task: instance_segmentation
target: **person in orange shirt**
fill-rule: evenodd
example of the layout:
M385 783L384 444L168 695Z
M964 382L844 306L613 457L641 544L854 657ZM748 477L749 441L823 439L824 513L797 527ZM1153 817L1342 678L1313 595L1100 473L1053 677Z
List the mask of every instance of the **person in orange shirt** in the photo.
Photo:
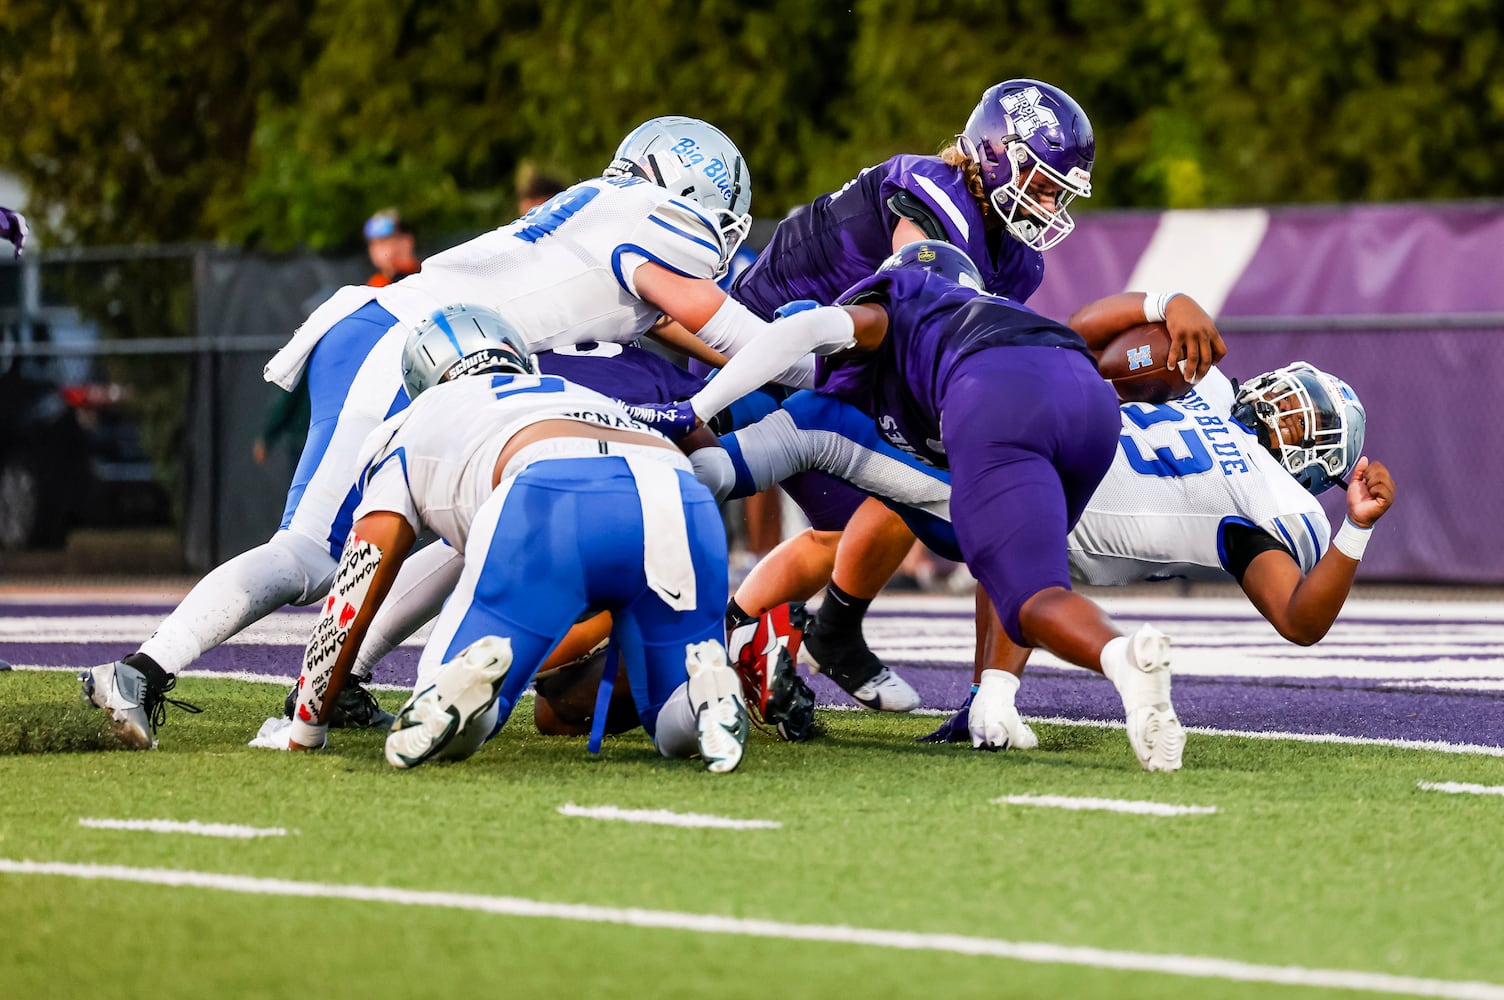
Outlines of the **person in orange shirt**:
M377 270L366 283L374 287L383 287L420 270L421 264L414 254L414 233L395 209L386 209L376 213L367 220L363 230L371 263Z

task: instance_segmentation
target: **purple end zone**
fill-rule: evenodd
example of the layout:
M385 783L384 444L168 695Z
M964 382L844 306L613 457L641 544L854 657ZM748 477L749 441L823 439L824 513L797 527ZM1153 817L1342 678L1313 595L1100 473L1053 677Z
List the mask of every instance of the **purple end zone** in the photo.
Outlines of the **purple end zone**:
M1376 679L1263 677L1226 677L1182 674L1174 680L1174 702L1186 725L1241 731L1286 732L1504 746L1504 700L1496 692L1403 686ZM1025 716L1122 721L1122 707L1112 686L1097 673L1038 666L1028 671L1017 702ZM291 678L298 672L303 649L297 644L246 643L221 646L194 663L193 669ZM13 664L76 668L109 661L130 651L126 643L92 641L0 641L0 658ZM909 660L894 654L889 662L917 689L928 709L954 710L964 701L970 686L970 668ZM0 607L5 617L44 616L55 619L148 614L170 610L154 604L50 604L39 601ZM375 681L406 686L415 680L419 649L412 645L395 651L377 668ZM811 677L820 704L854 706L854 702L822 676ZM1413 677L1424 677L1428 655L1401 657L1380 653L1372 658L1414 660ZM1456 650L1447 657L1455 661L1482 655ZM1478 676L1498 676L1481 667ZM950 614L957 623L970 616Z

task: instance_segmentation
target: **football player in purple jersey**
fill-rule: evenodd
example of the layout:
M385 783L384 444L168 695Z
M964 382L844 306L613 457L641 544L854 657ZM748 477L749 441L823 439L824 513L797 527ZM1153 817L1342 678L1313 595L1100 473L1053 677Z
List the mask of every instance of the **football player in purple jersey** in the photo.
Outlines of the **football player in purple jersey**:
M767 248L734 286L731 294L764 318L796 298L830 303L854 283L869 276L892 252L916 239L944 240L962 249L976 263L984 290L1023 303L1037 288L1043 276L1043 253L1075 229L1067 206L1077 197L1089 197L1095 143L1088 116L1068 94L1050 84L1023 79L1002 82L986 91L956 139L935 156L902 154L867 169L843 188L793 212L779 224ZM810 518L812 529L781 546L745 579L727 612L731 632L784 600L810 598L828 579L830 586L804 641L823 671L864 706L901 712L918 706L917 693L873 655L860 634L866 608L912 546L913 534L886 508L819 472L799 473L784 485ZM1176 345L1206 335L1206 314L1177 302L1167 317ZM851 540L836 550L844 528Z
M1065 538L1110 466L1118 445L1120 414L1115 390L1099 375L1091 349L1077 332L1006 298L980 292L980 271L962 250L942 242L924 241L904 247L875 274L858 283L839 298L853 324L848 336L782 337L787 354L802 348L816 354L815 392L837 398L867 415L888 444L951 474L950 520L959 552L985 589L1009 639L1020 647L1042 646L1067 661L1106 674L1123 699L1130 745L1146 771L1180 768L1185 735L1170 702L1169 638L1148 624L1125 637L1093 602L1071 590ZM1187 345L1199 376L1221 352L1220 338L1213 333ZM771 355L763 361L774 371L788 359Z

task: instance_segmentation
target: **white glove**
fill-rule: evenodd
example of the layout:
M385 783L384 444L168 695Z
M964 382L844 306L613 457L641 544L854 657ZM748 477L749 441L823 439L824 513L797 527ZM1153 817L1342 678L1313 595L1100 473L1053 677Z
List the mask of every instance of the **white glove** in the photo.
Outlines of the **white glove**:
M247 744L252 747L286 751L291 749L289 744L293 720L283 717L265 719L255 737Z
M973 748L996 750L1015 749L1028 750L1038 747L1038 740L1031 728L1023 722L1015 706L1015 699L1020 683L1019 678L1005 671L991 669L983 671L978 689L973 697L969 712L968 722Z

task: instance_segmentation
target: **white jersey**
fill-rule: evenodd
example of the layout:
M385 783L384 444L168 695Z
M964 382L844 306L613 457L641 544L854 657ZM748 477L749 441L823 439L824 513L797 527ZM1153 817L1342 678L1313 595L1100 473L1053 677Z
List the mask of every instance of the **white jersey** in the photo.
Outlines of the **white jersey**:
M1222 527L1228 521L1259 527L1291 550L1303 573L1309 573L1328 545L1330 528L1321 505L1257 441L1255 434L1229 418L1235 392L1230 381L1214 367L1190 395L1163 405L1131 404L1123 406L1119 449L1111 467L1068 539L1072 578L1079 583L1108 586L1157 579L1227 580L1221 549Z
M696 206L645 180L629 178L595 178L575 185L517 221L424 260L421 271L385 287L349 286L318 309L267 367L266 379L291 389L319 338L334 324L373 299L399 320L391 335L399 337L443 307L461 302L494 308L520 332L534 352L586 342L628 343L637 339L659 318L660 310L635 295L635 269L648 260L693 278L714 278L720 267L725 241L716 224Z
M462 553L477 509L493 493L494 464L509 440L527 426L545 420L568 419L599 427L635 431L664 441L668 440L631 418L620 402L555 376L483 374L462 377L427 390L407 409L389 419L367 437L361 456L361 499L355 519L373 511L392 511L404 517L416 532L427 526ZM663 453L653 457L688 470L691 465L676 449L649 448L643 450ZM515 474L516 459L509 463L508 475Z

